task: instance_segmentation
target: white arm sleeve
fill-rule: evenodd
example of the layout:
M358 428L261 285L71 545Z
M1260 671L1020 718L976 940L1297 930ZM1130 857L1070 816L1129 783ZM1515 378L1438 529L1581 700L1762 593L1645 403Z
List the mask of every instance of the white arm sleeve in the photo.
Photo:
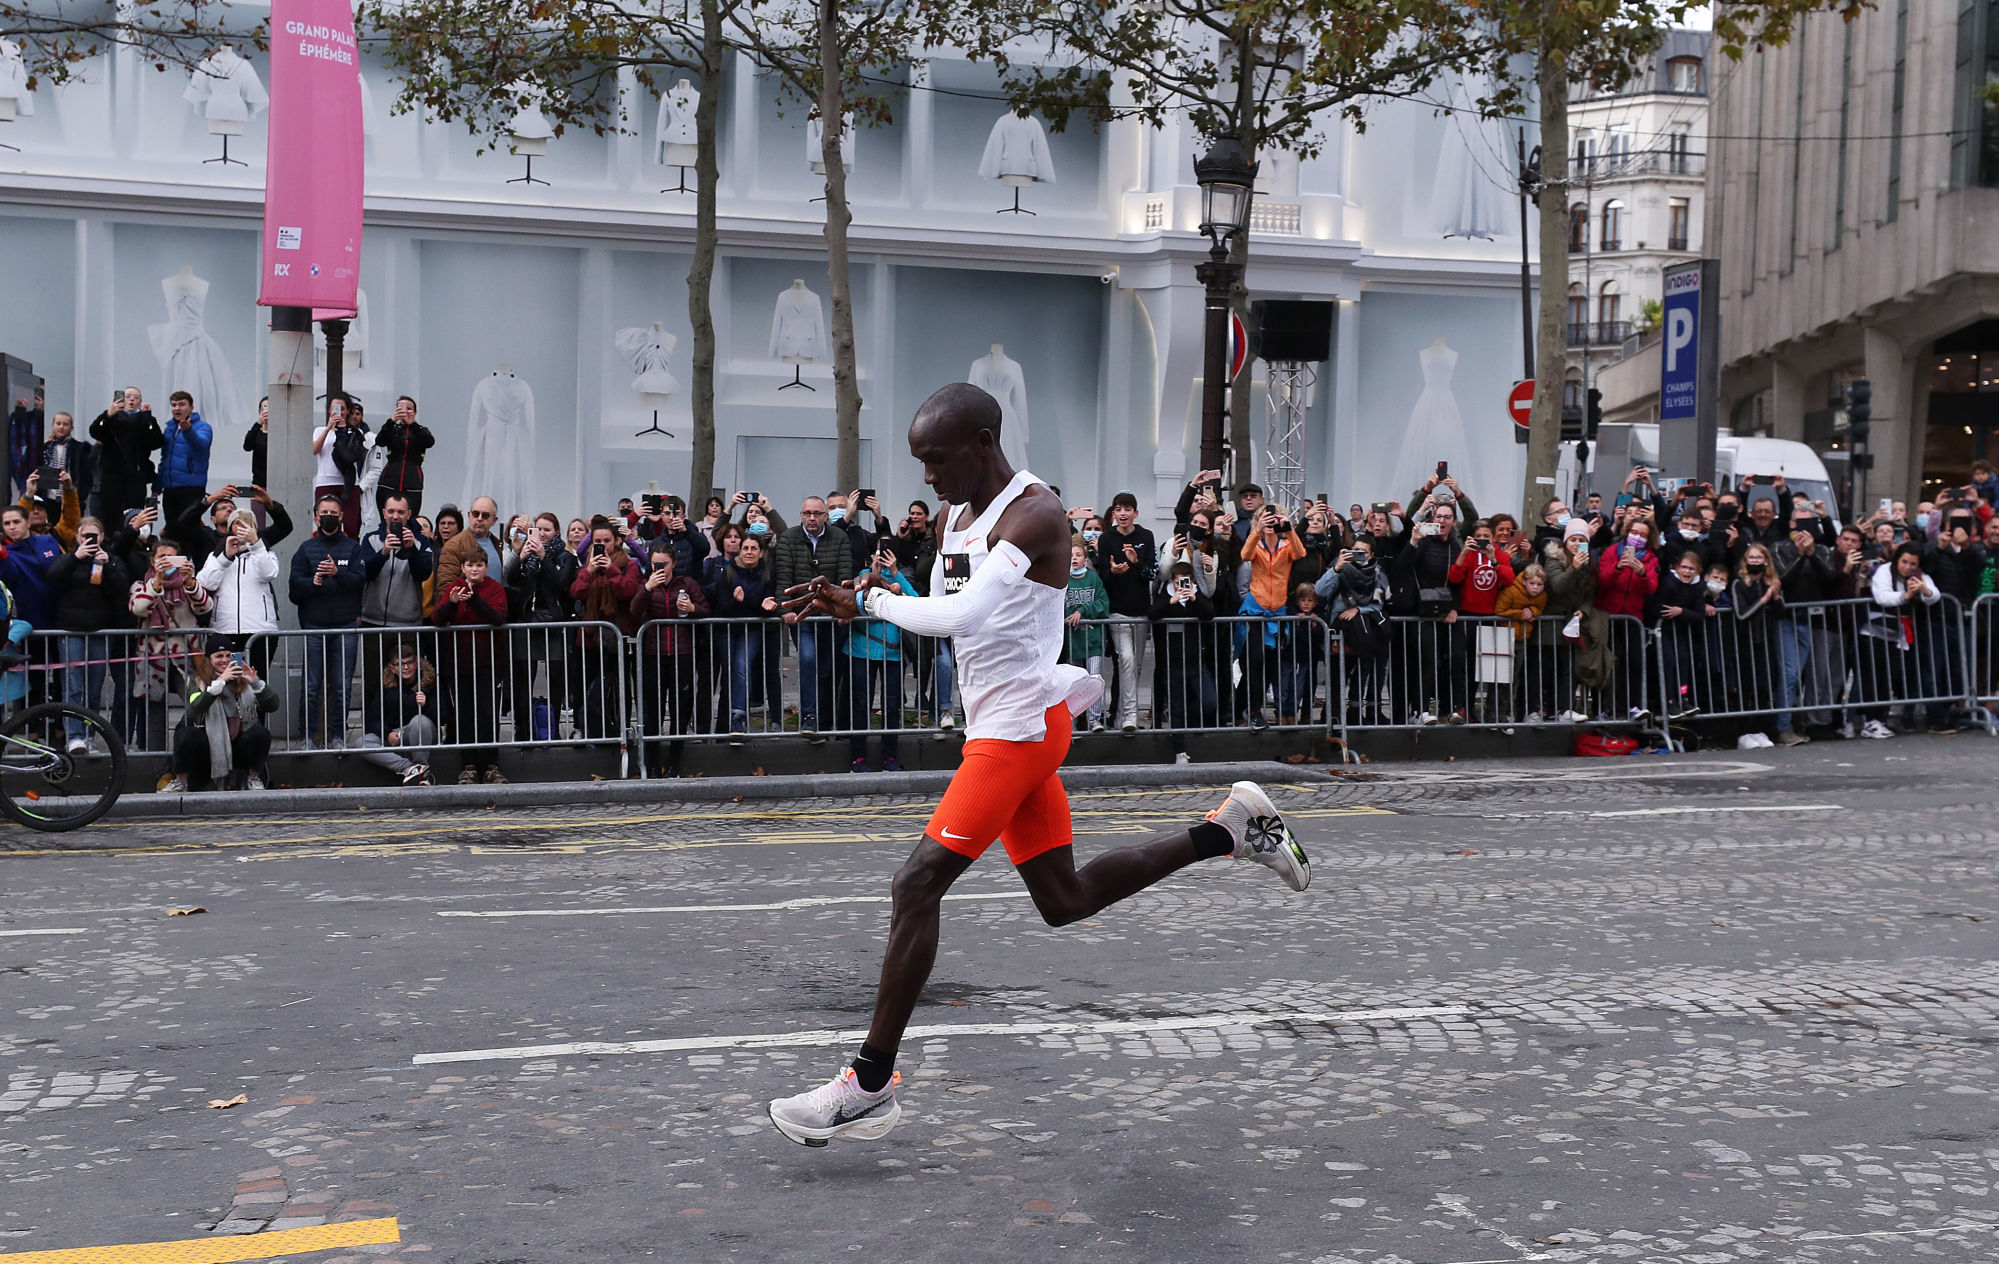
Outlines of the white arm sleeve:
M992 550L960 592L947 596L914 597L873 587L866 592L865 613L892 622L901 629L921 635L949 637L963 634L981 625L997 609L1009 588L1026 581L1030 563L1026 555L1011 542L1003 542Z

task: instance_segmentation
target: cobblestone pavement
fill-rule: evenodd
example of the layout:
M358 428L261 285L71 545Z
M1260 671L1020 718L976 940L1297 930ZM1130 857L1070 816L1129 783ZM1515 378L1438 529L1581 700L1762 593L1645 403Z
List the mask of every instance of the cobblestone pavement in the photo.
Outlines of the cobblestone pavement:
M1723 756L1411 766L1274 791L1314 856L1315 886L1293 896L1261 869L1209 863L1076 927L1045 928L995 852L962 881L918 1025L949 1028L904 1046L904 1124L884 1141L804 1150L770 1129L762 1104L834 1072L866 1021L892 869L919 834L929 803L903 800L144 822L115 827L125 850L46 854L13 837L0 876L0 1261L10 1252L254 1233L395 1216L403 1242L310 1256L338 1264L586 1260L1293 1260L1315 1264L1999 1260L1999 827L1992 741L1961 736ZM1077 795L1080 855L1193 820L1214 790Z

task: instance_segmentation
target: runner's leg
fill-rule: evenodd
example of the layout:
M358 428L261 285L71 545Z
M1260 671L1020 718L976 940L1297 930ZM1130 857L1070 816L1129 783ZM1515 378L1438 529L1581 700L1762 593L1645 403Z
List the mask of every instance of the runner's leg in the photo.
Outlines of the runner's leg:
M1023 805L1003 836L1011 856L1025 856L1015 866L1046 923L1056 927L1086 918L1199 860L1229 856L1234 842L1224 827L1209 822L1131 846L1117 848L1095 857L1078 870L1073 863L1072 826L1066 795L1058 777L1051 777Z
M941 898L957 878L973 863L972 858L945 848L929 838L922 839L895 876L892 886L892 917L877 994L877 1001L867 1040L869 1047L893 1055L934 963L938 941Z

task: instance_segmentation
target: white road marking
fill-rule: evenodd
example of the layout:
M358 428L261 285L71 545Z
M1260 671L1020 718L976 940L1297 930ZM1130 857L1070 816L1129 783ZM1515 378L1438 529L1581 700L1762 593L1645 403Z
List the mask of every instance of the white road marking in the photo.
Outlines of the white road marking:
M720 904L697 904L674 906L633 906L523 910L437 910L439 917L492 918L588 916L596 915L790 911L820 907L856 904L889 904L892 897L883 895L832 897L806 897L771 903ZM948 901L959 901L1031 898L1029 892L1023 889L993 892L947 894L941 898Z
M71 935L88 933L87 928L39 928L35 929L0 930L0 937L48 936L55 935Z
M1694 814L1779 813L1796 813L1820 811L1844 811L1843 805L1813 804L1809 805L1718 805L1661 807L1627 810L1552 810L1533 812L1480 814L1497 819L1528 819L1575 816L1594 819L1620 818Z
M1292 1022L1324 1024L1451 1017L1471 1012L1465 1005L1316 1012L1277 1012L1247 1011L1124 1021L1090 1019L1008 1023L972 1023L913 1026L904 1033L905 1040L955 1036L1111 1035L1260 1026ZM579 1042L480 1049L416 1055L411 1061L416 1065L479 1061L524 1061L554 1057L673 1052L733 1048L754 1049L850 1045L866 1037L866 1030L821 1030L612 1042Z
M1508 1247L1518 1253L1518 1259L1526 1261L1550 1260L1554 1256L1538 1251L1535 1246L1490 1223L1472 1211L1464 1197L1447 1193L1439 1193L1436 1197L1438 1203L1451 1213L1468 1221L1481 1230L1494 1234Z

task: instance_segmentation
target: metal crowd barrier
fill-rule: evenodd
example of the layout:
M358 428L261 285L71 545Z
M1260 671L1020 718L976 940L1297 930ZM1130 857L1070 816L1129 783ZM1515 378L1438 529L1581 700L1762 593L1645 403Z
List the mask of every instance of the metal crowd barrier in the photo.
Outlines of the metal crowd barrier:
M275 753L357 753L395 774L439 749L468 752L482 763L496 763L499 748L542 744L625 745L630 704L627 643L620 628L610 623L573 622L444 629L434 627L307 629L252 633L243 638L245 661L276 691L281 706L265 718ZM29 702L65 697L101 711L124 733L132 753L169 754L189 695L199 684L196 647L218 633L203 629L171 633L140 629L84 634L38 632L30 635ZM414 655L414 677L428 721L398 729L383 711L388 677L405 655Z
M1967 674L1971 684L1971 703L1975 717L1984 725L1989 733L1999 734L1999 592L1978 596L1971 610L1966 650Z
M1885 718L1894 707L1923 707L1938 720L1952 706L1975 706L1971 682L1978 632L1955 599L1945 595L1937 604L1886 609L1867 598L1783 605L1750 620L1724 610L1711 620L1662 620L1657 632L1657 686L1669 719L1690 723L1769 716L1796 728L1808 723L1838 726Z
M1542 617L1531 621L1460 614L1453 622L1437 617L1392 616L1375 629L1355 629L1336 619L1346 680L1347 726L1362 729L1420 728L1438 724L1501 728L1571 725L1568 715L1578 714L1600 722L1629 723L1635 712L1655 710L1645 625L1634 616L1609 616L1608 645L1612 658L1607 678L1596 682L1577 674L1578 645L1564 638L1565 618Z

